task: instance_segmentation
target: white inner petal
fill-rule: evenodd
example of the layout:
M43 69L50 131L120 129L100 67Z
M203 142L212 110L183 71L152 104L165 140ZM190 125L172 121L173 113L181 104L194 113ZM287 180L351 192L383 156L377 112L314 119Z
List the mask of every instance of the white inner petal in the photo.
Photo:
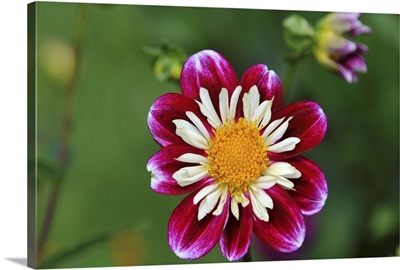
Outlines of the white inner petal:
M264 171L266 174L271 175L280 176L291 175L295 173L296 172L296 168L288 163L286 162L274 162L266 169Z
M295 172L293 174L289 174L285 175L285 177L290 178L300 178L302 174L301 173L300 171L295 168Z
M228 187L226 186L223 190L220 197L219 203L216 210L213 213L213 215L217 216L221 214L224 206L226 202L228 195Z
M207 130L204 125L198 117L192 112L189 111L185 113L188 117L198 129L206 139L210 139L210 136Z
M293 118L291 117L290 116L287 120L274 131L266 138L266 144L269 145L273 144L274 143L281 138L286 131L289 125L289 121Z
M261 205L264 207L266 207L272 209L273 207L273 202L271 198L267 193L260 189L255 190L257 191L253 191L252 190L253 194L260 204Z
M274 97L271 97L273 98L269 101L268 102L268 106L263 117L263 119L261 123L260 124L261 127L263 127L267 126L271 118L272 113L271 110L271 109L273 102Z
M201 112L208 118L208 122L215 128L220 127L218 126L222 125L221 121L218 116L212 103L208 90L204 88L200 88L200 95L201 103L197 101L200 107Z
M294 149L296 145L296 144L300 142L300 139L296 137L289 137L284 140L277 143L269 146L268 149L268 151L276 153L280 153L290 151Z
M262 135L265 138L267 138L273 130L275 130L277 126L278 126L283 122L284 118L285 117L275 120L269 124L265 130L264 131Z
M219 119L215 119L214 122L212 117L205 106L200 102L196 100L195 100L199 107L202 114L207 117L207 121L213 128L217 128L220 124L219 125L220 120Z
M236 110L237 105L238 101L242 88L241 86L237 86L234 91L231 97L230 104L230 119L234 119L235 118Z
M242 204L243 207L245 207L251 202L243 195L245 194L241 193L239 194L235 194L231 199L231 211L233 215L237 218L237 221L239 218L239 211L238 204Z
M284 177L280 176L279 175L277 183L283 187L287 189L293 189L294 185L293 182L292 182Z
M221 195L223 191L223 189L222 188L218 188L208 194L201 202L199 206L198 213L198 219L199 221L202 219L209 213L213 210L217 203L219 198Z
M181 169L175 172L172 176L177 182L179 186L186 186L194 183L202 179L208 174L208 171L204 166L201 165L197 166L193 166L181 168Z
M190 153L186 153L180 156L181 157L176 158L177 161L189 163L196 163L204 165L205 164L209 164L209 160L205 157L201 155L197 154Z
M256 85L255 85L251 87L249 91L249 103L250 101L249 118L247 119L251 119L252 118L257 107L259 106L260 102L260 95L258 89Z
M222 88L222 89L219 95L219 106L221 118L223 125L229 118L229 106L228 101L229 103L228 96L228 92L226 88Z
M242 100L243 106L243 112L244 116L246 119L250 119L249 112L249 100L248 102L249 96L248 98L249 94L248 93L244 93Z
M176 126L176 134L182 138L185 142L197 148L202 149L208 149L208 141L196 127L192 124L185 120L179 119L177 119L172 121Z
M243 193L240 193L240 195L235 195L234 197L238 203L242 204L243 207L245 207L249 204L249 200L245 197Z
M274 163L273 163L266 169L261 172L266 176L260 177L262 180L267 179L275 179L277 184L278 184L284 188L293 190L294 188L294 183L286 178L297 178L301 177L301 172L299 171L293 166L286 162L276 162ZM257 186L259 186L258 183ZM260 185L263 186L263 184Z
M201 189L195 196L193 200L193 203L196 204L206 196L217 189L218 188L218 184L216 183L207 186Z
M271 101L263 101L256 109L251 119L251 122L256 121L256 125L259 126L259 125L263 120L264 116L265 116L269 106L270 102Z
M243 110L244 116L249 122L250 123L256 110L259 105L260 99L260 95L257 86L256 87L255 85L250 88L249 92L244 94L243 99Z
M237 220L239 220L239 210L237 201L233 198L231 198L231 211L233 215L234 215Z
M267 204L268 201L269 203L268 199L266 199L262 198L260 202L259 198L263 196L261 195L260 195L253 189L249 189L250 198L252 205L253 213L261 220L268 222L269 220L269 216L266 207L268 207L263 205L263 204ZM273 205L270 205L272 209ZM269 199L271 199L268 195ZM261 192L265 193L264 191Z
M278 177L271 175L265 175L267 176L262 176L258 178L255 182L255 186L258 188L264 189L268 189L275 185L277 183L278 179Z

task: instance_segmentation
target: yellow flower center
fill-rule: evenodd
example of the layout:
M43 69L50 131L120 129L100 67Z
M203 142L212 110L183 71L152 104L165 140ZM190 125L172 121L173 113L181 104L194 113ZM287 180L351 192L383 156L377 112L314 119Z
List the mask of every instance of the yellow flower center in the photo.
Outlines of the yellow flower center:
M227 123L214 131L214 136L210 141L209 150L206 151L210 162L209 174L220 183L227 184L231 192L231 196L246 191L250 183L255 180L260 176L262 170L267 167L267 148L264 144L264 138L260 135L260 131L254 122L250 124L245 118L241 118L235 123Z

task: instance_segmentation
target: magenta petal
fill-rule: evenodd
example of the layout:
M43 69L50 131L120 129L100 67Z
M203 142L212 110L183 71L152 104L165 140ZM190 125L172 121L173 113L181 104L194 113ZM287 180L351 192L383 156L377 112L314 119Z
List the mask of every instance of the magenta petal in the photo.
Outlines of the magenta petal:
M185 142L175 133L176 127L172 120L179 119L189 120L185 112L190 111L197 115L202 121L204 125L209 131L212 134L211 128L204 117L201 113L198 104L193 100L180 94L174 93L168 93L159 97L153 104L150 109L147 120L149 129L153 136L156 142L162 146L166 146L172 144L179 144Z
M338 47L334 42L333 46L328 46L328 48L327 48L329 52L337 57L341 57L347 55L356 51L357 49L357 44L354 42L346 39L343 45L344 46Z
M317 164L306 158L298 156L294 158L287 160L290 164L300 171L302 175L299 179L293 179L295 186L295 190L289 190L288 192L296 201L300 208L301 212L305 215L312 215L317 213L321 210L324 205L328 195L328 190L327 183L325 177L323 173Z
M252 210L250 203L244 208L239 204L239 221L231 214L221 237L219 244L222 253L228 260L233 261L237 260L243 257L247 252L249 248L251 242L251 238L253 229Z
M343 62L343 65L354 71L359 72L366 72L367 70L367 65L363 57L359 55L355 55L351 57L350 57Z
M367 26L362 24L362 23L358 21L359 22L355 23L349 31L349 34L353 36L358 36L362 34L368 34L372 32L371 28Z
M246 70L241 79L240 85L243 87L242 94L248 92L251 87L255 85L257 86L260 93L260 101L269 100L274 98L272 109L273 113L274 112L282 108L284 104L284 94L282 85L279 78L275 72L268 69L267 65L259 64L251 67Z
M338 22L344 22L353 23L357 21L361 14L360 13L348 12L339 12L337 13L333 13L332 16L332 20Z
M181 144L177 145L171 145L164 147L152 156L149 160L146 167L151 174L151 188L158 193L175 195L188 193L198 188L202 184L204 183L204 179L190 185L183 187L177 184L177 181L171 176L177 171L183 167L190 166L195 166L196 164L183 163L175 159L186 153L192 153L206 156L206 153L202 150L196 148L186 144Z
M347 67L341 64L339 66L338 74L349 83L353 83L357 82L358 79L356 73L354 71Z
M273 160L280 160L296 156L311 149L319 144L325 135L327 128L327 118L321 107L317 103L310 101L302 101L294 103L285 106L284 108L274 115L271 121L285 117L294 117L289 121L289 126L281 140L283 140L289 137L296 137L300 139L300 141L293 150L286 152L278 153L268 152L269 158Z
M368 46L364 44L358 43L357 45L356 54L360 54L360 55L368 52Z
M363 25L361 21L356 18L354 20L350 21L351 27L350 31L349 29L349 34L353 36L358 36L362 34L367 34L371 33L371 28L365 25Z
M194 99L199 97L199 91L201 87L206 88L209 92L215 107L218 108L218 95L222 88L227 88L230 95L238 85L238 80L235 71L229 62L220 54L212 50L203 50L189 57L189 59L184 63L180 78L182 94L188 97Z
M220 237L227 220L229 212L229 202L228 200L221 214L216 216L211 213L207 215L200 221L197 218L199 204L195 205L193 203L193 199L197 192L194 192L189 195L176 207L171 215L168 225L168 239L171 250L179 257L183 259L197 259L207 254L217 243Z
M267 222L261 220L254 216L254 232L257 237L266 244L279 251L284 252L292 252L298 249L303 243L305 236L305 226L304 219L296 202L288 194L285 190L278 186L274 186L266 191L271 197L274 204L273 209L268 210L269 216L269 221Z

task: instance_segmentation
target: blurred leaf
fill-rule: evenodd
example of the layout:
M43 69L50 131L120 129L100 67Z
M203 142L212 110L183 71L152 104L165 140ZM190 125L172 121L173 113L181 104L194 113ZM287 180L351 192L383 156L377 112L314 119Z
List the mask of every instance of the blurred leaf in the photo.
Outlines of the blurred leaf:
M398 214L392 206L388 204L383 204L376 207L372 213L369 225L370 233L370 237L372 237L372 241L376 241L385 237L390 234L398 228L399 224L398 218Z
M151 56L159 56L162 52L163 51L159 48L152 47L148 46L142 46L142 50L147 54Z

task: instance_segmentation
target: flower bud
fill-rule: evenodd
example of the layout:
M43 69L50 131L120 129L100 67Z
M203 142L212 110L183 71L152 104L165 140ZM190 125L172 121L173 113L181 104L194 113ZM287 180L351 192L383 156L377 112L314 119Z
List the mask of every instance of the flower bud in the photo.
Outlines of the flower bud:
M313 26L309 24L307 20L299 15L293 14L288 17L283 21L284 35L284 39L287 45L298 55L303 55L307 54L311 51L313 40L314 35L314 31Z
M342 77L349 83L353 83L357 81L357 77L355 72L365 73L367 70L367 65L362 55L368 51L368 47L364 44L356 43L344 37L345 34L356 36L366 33L370 33L371 29L361 23L358 19L360 15L359 13L330 13L319 21L317 24L315 36L314 54L317 60L320 64L338 74Z
M164 42L161 46L161 48L155 48L145 47L144 49L147 54L155 56L152 69L154 74L158 80L163 81L171 80L179 82L181 72L183 64L187 58L185 51L180 47L176 45Z

